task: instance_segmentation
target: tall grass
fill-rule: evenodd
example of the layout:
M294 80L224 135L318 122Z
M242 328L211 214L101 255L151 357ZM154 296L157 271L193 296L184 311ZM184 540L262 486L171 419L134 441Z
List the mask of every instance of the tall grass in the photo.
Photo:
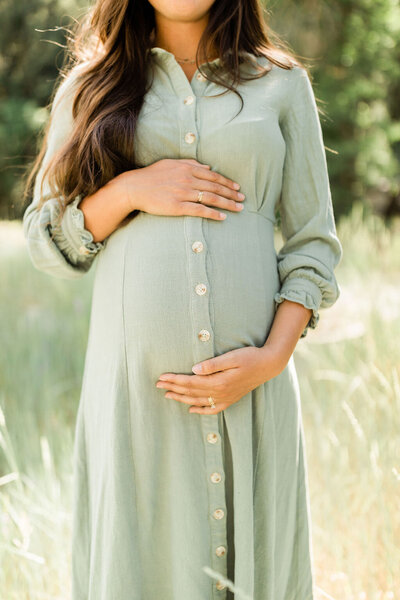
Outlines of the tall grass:
M400 237L375 217L362 215L357 206L351 215L339 223L338 230L344 249L344 256L337 273L342 292L336 305L321 313L320 323L296 348L295 359L300 381L311 499L313 544L316 581L316 600L387 600L400 598L400 344ZM78 281L58 280L34 270L27 256L19 223L0 224L0 307L1 311L0 382L0 597L9 600L68 600L70 592L69 570L70 553L72 445L88 330L90 301L93 272Z

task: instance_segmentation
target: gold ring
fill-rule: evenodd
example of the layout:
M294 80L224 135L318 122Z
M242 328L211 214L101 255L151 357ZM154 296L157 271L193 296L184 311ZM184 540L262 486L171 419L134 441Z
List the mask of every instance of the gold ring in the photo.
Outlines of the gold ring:
M212 408L214 409L215 408L215 404L214 400L210 395L208 398L208 401L211 407Z
M197 202L201 202L200 203L202 202L203 192L204 191L199 191L197 197Z

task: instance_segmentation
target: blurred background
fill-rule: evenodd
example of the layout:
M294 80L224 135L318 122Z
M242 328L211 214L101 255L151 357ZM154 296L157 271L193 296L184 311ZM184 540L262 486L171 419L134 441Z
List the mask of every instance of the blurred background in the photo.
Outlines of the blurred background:
M272 27L298 55L311 62L314 91L320 107L337 229L345 253L336 273L342 293L335 306L321 313L319 326L299 342L294 354L300 381L309 471L317 600L400 600L400 74L400 4L398 0L281 0L267 3ZM22 174L38 151L40 134L50 114L46 108L63 59L66 30L88 5L81 0L0 0L0 489L0 598L7 600L69 599L72 449L75 421L84 362L94 268L81 280L58 280L35 270L27 256L20 220L23 213ZM277 249L282 241L276 230Z

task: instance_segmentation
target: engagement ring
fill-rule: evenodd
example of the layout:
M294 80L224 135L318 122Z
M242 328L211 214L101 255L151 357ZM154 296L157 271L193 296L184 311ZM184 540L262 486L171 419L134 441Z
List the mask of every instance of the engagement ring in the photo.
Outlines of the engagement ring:
M212 408L214 409L215 408L215 404L214 400L210 395L208 398L209 403L211 407Z

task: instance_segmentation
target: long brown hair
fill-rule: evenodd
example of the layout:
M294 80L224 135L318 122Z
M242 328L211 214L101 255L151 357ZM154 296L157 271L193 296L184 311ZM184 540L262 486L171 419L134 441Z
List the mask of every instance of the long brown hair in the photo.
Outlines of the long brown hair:
M147 70L150 63L149 54L155 30L154 9L147 0L98 0L68 33L63 67L59 71L60 82L74 69L75 90L72 107L74 125L66 140L50 160L42 175L42 184L47 175L50 193L43 197L43 185L40 190L39 206L51 197L57 197L60 203L60 219L65 207L78 195L90 195L120 173L136 168L133 142L136 121L148 88ZM244 79L240 69L244 53L267 57L272 63L286 69L298 65L308 69L267 25L268 12L258 0L215 0L210 9L208 22L200 40L196 57L197 68L210 80L236 93L235 85ZM40 151L27 174L24 197L30 198L35 178L44 158L51 121L51 116L45 128ZM228 83L217 68L206 74L199 61L211 51L217 52L228 78ZM256 64L258 73L246 79L253 79L266 75L270 68ZM55 85L49 107L59 86Z

